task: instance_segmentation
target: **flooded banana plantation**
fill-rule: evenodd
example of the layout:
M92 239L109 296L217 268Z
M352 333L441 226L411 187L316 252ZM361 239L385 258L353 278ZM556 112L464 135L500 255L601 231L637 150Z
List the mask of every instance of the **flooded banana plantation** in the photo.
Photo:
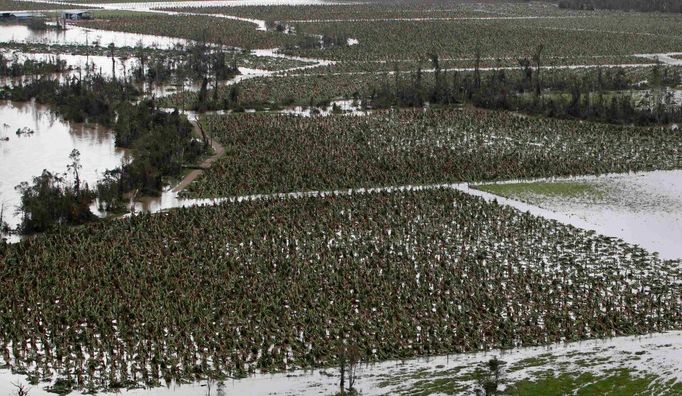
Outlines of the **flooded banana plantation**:
M360 2L323 0L139 1L0 0L0 394L30 396L54 394L202 395L682 395L682 11L673 2L518 0L371 0Z

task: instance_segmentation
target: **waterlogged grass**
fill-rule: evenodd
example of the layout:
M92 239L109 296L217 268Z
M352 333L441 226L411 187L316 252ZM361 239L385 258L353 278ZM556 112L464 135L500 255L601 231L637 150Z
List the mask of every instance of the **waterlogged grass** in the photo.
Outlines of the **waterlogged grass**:
M593 350L587 353L589 364L583 364L582 359L575 359L564 353L550 353L527 358L503 366L500 383L506 387L502 395L513 396L539 395L548 396L561 396L570 394L584 396L619 395L682 395L682 385L674 379L664 379L670 373L653 370L641 371L632 367L633 357L621 357L605 351ZM483 362L473 362L466 366L461 366L446 370L441 370L442 366L428 369L422 369L389 375L377 384L377 388L385 390L385 394L415 395L465 395L474 394L484 365Z
M468 389L461 382L453 378L439 378L431 381L425 380L417 382L409 391L402 393L406 395L421 396L425 396L437 394L453 395L460 393Z
M559 374L549 371L534 379L520 381L510 386L506 394L513 396L538 395L549 396L560 396L570 394L575 394L579 396L590 396L653 395L669 396L682 394L682 383L662 382L655 374L640 375L628 369L618 369L604 375L596 375L588 373L563 373Z
M521 198L536 196L542 196L556 198L597 197L602 195L603 191L597 186L586 183L576 182L527 182L525 183L515 183L487 184L475 186L477 189L500 196L511 198Z
M671 396L682 394L682 384L672 379L668 380L661 378L662 373L639 372L613 361L614 367L604 370L591 370L572 359L562 359L561 364L556 365L557 356L549 355L550 360L540 356L521 360L508 369L503 369L500 383L505 385L504 395L511 396L539 395L546 396L562 396L571 394L581 396L658 395ZM464 395L473 394L478 386L476 370L480 368L477 364L451 371L419 371L405 375L398 375L379 383L378 388L390 388L392 394L411 395ZM516 372L520 370L530 370L520 374Z
M522 360L510 367L509 367L508 371L511 372L522 370L528 368L537 367L541 367L546 365L554 361L554 360L551 354L541 355L542 356L533 357Z
M402 384L408 382L412 384L406 386L397 386L392 390L397 394L414 396L443 395L456 395L466 393L477 378L471 367L461 366L444 371L435 373L429 370L426 370L401 377Z

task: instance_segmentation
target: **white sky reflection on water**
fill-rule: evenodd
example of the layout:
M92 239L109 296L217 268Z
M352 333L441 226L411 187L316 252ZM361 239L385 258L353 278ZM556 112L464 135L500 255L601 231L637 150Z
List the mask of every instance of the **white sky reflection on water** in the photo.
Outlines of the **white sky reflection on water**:
M6 141L0 140L0 203L5 205L5 221L15 227L21 219L13 213L20 202L20 196L14 187L24 181L31 182L32 178L41 174L44 169L54 172L66 172L66 167L70 161L68 156L74 148L81 152L81 179L92 187L105 170L119 167L125 151L115 147L113 133L102 127L65 122L62 118L55 115L46 107L29 102L23 103L0 101L0 138L10 138ZM33 134L18 136L16 130L27 127L35 132Z
M139 43L146 47L162 49L173 49L177 44L186 45L188 40L160 36L90 29L74 25L69 25L67 30L60 31L54 30L39 31L30 29L25 25L19 24L1 24L0 29L0 42L32 43L37 44L82 45L97 45L101 47L106 47L113 42L117 48L124 47L135 47Z
M682 331L641 336L625 337L560 344L538 347L520 348L504 351L494 351L383 362L369 365L362 365L357 368L356 388L363 396L413 394L419 385L429 381L452 380L458 376L466 376L482 364L495 357L507 363L505 379L512 383L520 380L537 378L550 371L575 374L590 373L596 376L613 374L613 369L628 369L636 376L651 374L659 375L659 384L667 381L678 382L682 379ZM211 395L299 395L306 396L335 394L338 390L339 377L337 368L330 368L274 374L260 374L238 380L226 380L220 388L214 383L211 389ZM116 394L126 396L184 396L207 395L209 391L204 382L148 389L124 390ZM26 383L24 375L13 375L7 370L0 370L0 395L15 393L12 383ZM43 389L45 384L31 386L29 396L47 396L52 395ZM472 380L462 380L461 385L474 385ZM114 393L97 393L101 395L114 395ZM472 394L466 391L459 394Z
M598 193L585 196L543 196L526 193L521 193L511 197L540 207L567 216L568 222L582 228L588 228L604 235L618 237L630 243L639 245L652 252L658 252L663 259L682 259L682 170L673 170L586 177L546 180L550 182L568 181L588 185Z

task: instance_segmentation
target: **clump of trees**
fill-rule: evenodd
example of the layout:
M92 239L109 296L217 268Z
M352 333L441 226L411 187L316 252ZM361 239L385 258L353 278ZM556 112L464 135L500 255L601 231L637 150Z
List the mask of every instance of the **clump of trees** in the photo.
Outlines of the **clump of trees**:
M494 357L481 366L476 372L476 381L475 396L492 396L501 394L499 388L504 384L502 367L507 364L496 357Z
M111 126L116 118L116 111L118 104L132 100L139 96L140 92L133 84L127 81L106 78L99 74L80 78L74 76L62 82L48 77L43 77L32 80L25 84L21 83L2 91L2 99L8 99L16 101L26 101L34 99L39 103L51 106L57 113L67 120L77 122L88 122L97 123L107 126Z
M21 194L21 200L20 211L22 215L22 219L19 230L22 234L28 234L47 231L62 225L78 225L92 221L95 217L90 208L90 204L96 195L86 185L81 185L79 172L82 167L80 163L80 153L74 149L69 156L71 162L67 168L72 181L67 179L67 174L51 173L45 169L41 175L34 178L32 183L24 182L16 187Z
M69 69L65 60L56 57L43 61L27 59L21 62L15 57L8 57L6 54L0 53L0 77L15 77L33 74L37 75L42 74L60 73L68 70Z
M117 171L110 172L105 179L111 185L116 185L120 194L136 190L144 194L156 195L163 189L163 178L176 176L180 174L185 164L194 162L211 147L207 140L198 140L193 137L193 126L184 115L180 115L177 109L170 113L156 109L154 101L146 100L134 105L126 103L121 106L118 118L114 127L116 146L132 149L134 159L129 163L125 164Z
M191 108L195 111L200 112L231 109L240 112L245 110L240 100L241 90L239 85L232 85L229 89L226 95L220 95L217 83L213 88L209 94L208 79L204 79L198 93L196 101Z
M141 45L135 47L134 55L138 61L137 65L132 71L132 77L136 82L155 83L167 82L174 77L179 81L189 80L194 81L211 80L217 89L218 82L228 80L240 74L235 57L230 58L221 46L208 45L205 41L200 41L182 48L179 53L157 53L150 55L148 50Z
M143 100L137 103L132 102L140 93L128 79L106 78L99 74L78 78L74 77L63 81L41 78L5 90L3 94L6 98L19 101L32 99L50 106L66 120L97 123L114 128L116 147L131 149L133 159L112 170L106 172L94 191L80 187L80 179L76 178L76 185L70 185L60 176L46 171L31 184L25 183L18 187L25 199L22 203L22 211L25 215L20 231L24 233L46 231L56 224L81 224L95 219L88 207L96 196L101 210L114 211L122 208L126 194L157 195L163 188L165 178L178 176L186 164L195 162L209 147L207 139L198 140L193 137L193 125L176 110L170 113L159 110L152 99ZM76 162L72 166L77 174Z
M351 37L344 33L340 32L336 32L321 34L306 32L301 25L293 26L279 22L270 22L268 27L278 32L297 36L295 40L283 47L288 50L301 49L308 50L347 46Z
M117 212L124 209L125 201L123 192L125 191L121 179L121 168L116 168L114 169L105 171L101 179L97 182L95 190L96 192L98 210L109 213Z
M294 44L287 46L287 49L303 49L307 50L312 49L322 49L334 47L342 47L348 45L349 36L342 34L335 34L331 35L304 35Z
M337 351L337 355L339 365L340 381L339 380L340 390L335 396L353 396L358 394L356 389L354 387L356 379L356 369L362 355L359 348L356 344L349 344L344 341L340 341Z

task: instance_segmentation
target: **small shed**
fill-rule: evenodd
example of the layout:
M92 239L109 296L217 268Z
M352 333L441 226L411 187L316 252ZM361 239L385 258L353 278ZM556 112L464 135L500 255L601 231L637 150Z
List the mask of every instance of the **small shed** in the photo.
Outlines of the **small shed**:
M89 11L85 10L66 10L61 12L61 19L78 20L85 20L92 19L92 15Z

